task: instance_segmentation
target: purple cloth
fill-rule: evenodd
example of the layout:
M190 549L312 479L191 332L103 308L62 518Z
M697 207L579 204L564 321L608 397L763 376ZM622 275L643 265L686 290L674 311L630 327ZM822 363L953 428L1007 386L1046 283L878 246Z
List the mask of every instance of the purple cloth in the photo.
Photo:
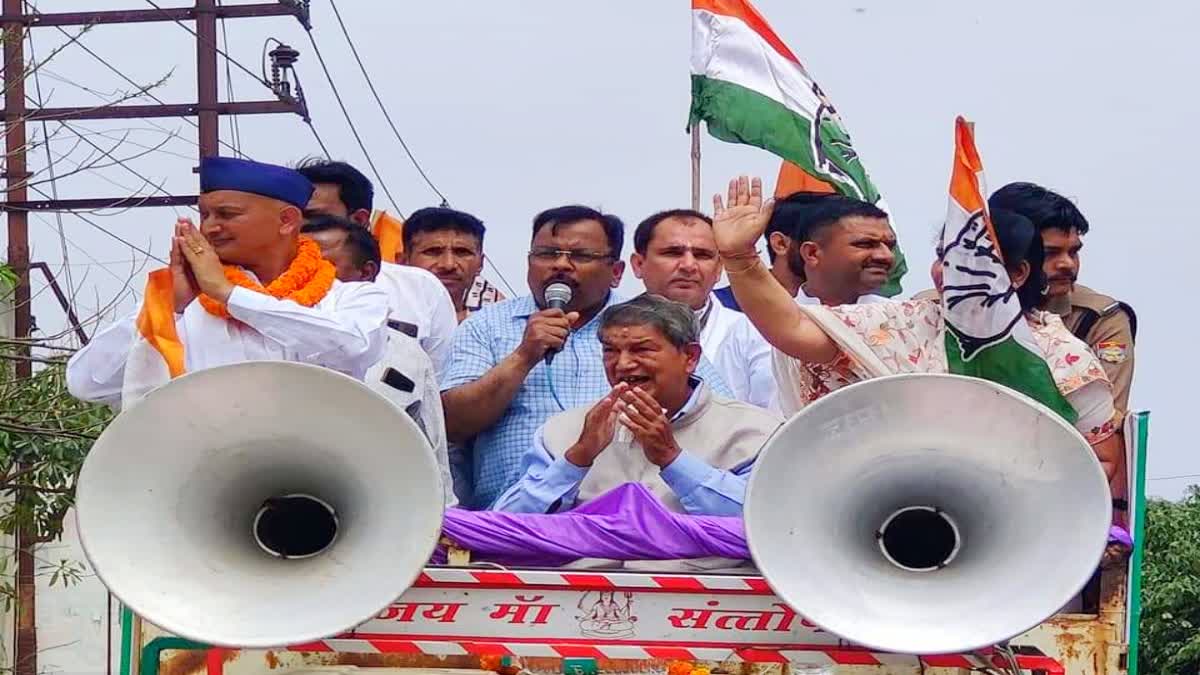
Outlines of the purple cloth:
M1114 524L1110 528L1109 536L1108 540L1110 544L1115 543L1123 544L1131 549L1133 546L1133 541L1129 532L1120 526Z
M598 558L616 560L668 560L711 557L750 559L742 519L737 517L695 516L671 512L642 485L628 482L569 512L550 514L527 514L449 509L445 513L442 534L472 552L472 558L513 566L558 567L582 558ZM439 547L432 562L441 564L445 561L445 550Z

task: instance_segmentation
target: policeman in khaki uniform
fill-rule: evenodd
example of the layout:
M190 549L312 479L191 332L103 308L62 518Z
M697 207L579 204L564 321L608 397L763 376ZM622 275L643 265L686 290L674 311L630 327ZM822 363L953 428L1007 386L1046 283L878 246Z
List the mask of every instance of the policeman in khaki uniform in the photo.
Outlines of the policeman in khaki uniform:
M1019 182L1006 185L995 192L989 199L989 208L1015 211L1029 218L1041 232L1045 254L1044 269L1049 283L1043 308L1061 316L1066 326L1079 338L1088 344L1100 360L1113 387L1114 404L1118 410L1127 411L1134 366L1134 343L1137 325L1136 315L1129 305L1075 283L1079 273L1082 238L1089 230L1089 222L1069 199L1036 184Z
M1060 315L1065 325L1079 338L1087 343L1099 358L1113 387L1114 403L1119 410L1128 411L1128 401L1134 366L1133 344L1136 336L1137 320L1133 309L1127 304L1076 283L1068 293L1057 295L1048 292L1045 309ZM1047 246L1047 272L1052 260ZM1077 270L1079 260L1076 253L1075 264Z

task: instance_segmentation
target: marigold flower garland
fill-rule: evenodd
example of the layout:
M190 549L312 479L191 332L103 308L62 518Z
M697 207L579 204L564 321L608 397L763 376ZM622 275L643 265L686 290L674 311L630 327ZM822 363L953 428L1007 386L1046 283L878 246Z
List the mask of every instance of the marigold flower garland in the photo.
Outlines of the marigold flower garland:
M673 661L668 664L667 671L667 675L710 675L710 669L703 667L698 667L693 663L682 661Z
M334 265L323 258L318 244L309 237L300 237L297 255L285 272L265 287L255 281L240 268L230 265L223 266L226 277L233 285L280 299L289 299L302 306L310 307L318 303L332 287L336 274ZM230 315L226 304L201 293L198 299L204 308L212 315L228 319Z

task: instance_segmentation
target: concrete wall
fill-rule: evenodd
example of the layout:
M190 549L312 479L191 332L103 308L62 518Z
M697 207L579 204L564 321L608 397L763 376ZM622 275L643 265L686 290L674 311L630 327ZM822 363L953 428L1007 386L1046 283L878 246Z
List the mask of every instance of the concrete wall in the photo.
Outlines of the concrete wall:
M107 617L107 590L88 567L83 579L69 588L62 585L49 586L50 573L39 574L37 598L38 639L40 652L39 671L46 674L79 675L98 675L106 673L105 662L109 630L112 635L112 673L119 670L120 632L118 621L118 603L113 599L113 616ZM39 564L54 565L63 559L87 563L76 534L74 512L67 516L62 540L41 546L38 550Z

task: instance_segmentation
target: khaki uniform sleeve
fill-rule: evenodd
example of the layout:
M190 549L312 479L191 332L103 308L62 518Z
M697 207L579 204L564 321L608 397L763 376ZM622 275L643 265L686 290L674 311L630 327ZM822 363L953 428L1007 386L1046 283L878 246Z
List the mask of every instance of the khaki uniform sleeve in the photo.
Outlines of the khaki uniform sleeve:
M1127 413L1130 389L1134 368L1134 342L1129 317L1121 308L1114 308L1099 318L1087 336L1087 342L1099 359L1113 388L1114 405L1117 410Z

